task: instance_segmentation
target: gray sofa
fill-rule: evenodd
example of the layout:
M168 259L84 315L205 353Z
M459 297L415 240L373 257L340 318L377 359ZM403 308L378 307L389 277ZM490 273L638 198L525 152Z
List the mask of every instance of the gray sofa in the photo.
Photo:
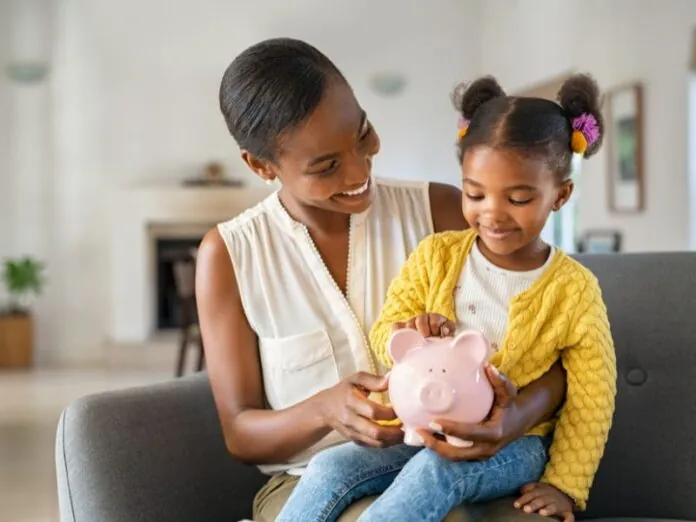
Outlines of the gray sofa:
M599 278L607 303L616 343L619 371L617 409L606 452L592 491L588 510L581 518L609 520L696 520L696 253L632 255L578 256ZM235 462L226 452L205 373L162 384L101 394L80 399L64 410L58 427L56 453L61 522L232 522L250 516L252 497L265 480L255 469Z

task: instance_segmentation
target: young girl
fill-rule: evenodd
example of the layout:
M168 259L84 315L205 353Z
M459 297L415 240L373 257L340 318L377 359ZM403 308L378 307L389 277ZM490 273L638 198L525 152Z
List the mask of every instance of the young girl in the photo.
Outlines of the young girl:
M494 79L485 77L454 94L462 118L458 147L463 179L463 214L472 229L431 235L421 243L391 285L379 319L370 333L372 349L387 368L392 364L386 347L393 328L414 327L425 336L453 334L455 330L478 329L488 337L494 349L490 365L507 376L520 389L546 372L560 356L567 373L567 401L555 421L536 426L523 437L512 442L486 461L466 461L466 450L458 450L422 431L426 449L403 445L381 450L345 444L321 453L312 460L278 520L335 520L348 504L364 496L381 494L359 520L441 520L457 504L485 502L524 490L515 505L526 512L572 520L574 509L584 509L603 452L613 415L616 384L615 354L606 312L597 281L589 271L557 249L544 243L540 236L549 214L560 210L572 195L571 164L573 153L590 157L601 146L603 126L597 86L588 76L573 75L558 92L559 104L543 99L507 97ZM455 435L456 424L435 421L431 428Z

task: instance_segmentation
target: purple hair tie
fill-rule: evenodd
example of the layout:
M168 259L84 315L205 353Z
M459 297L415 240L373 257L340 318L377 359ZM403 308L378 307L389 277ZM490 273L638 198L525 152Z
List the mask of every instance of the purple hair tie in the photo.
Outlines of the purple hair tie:
M460 115L458 122L458 141L461 141L465 136L468 130L469 125L471 121L467 119L461 116Z
M573 130L579 131L584 137L589 147L596 143L600 136L600 127L594 115L590 113L585 113L571 120Z

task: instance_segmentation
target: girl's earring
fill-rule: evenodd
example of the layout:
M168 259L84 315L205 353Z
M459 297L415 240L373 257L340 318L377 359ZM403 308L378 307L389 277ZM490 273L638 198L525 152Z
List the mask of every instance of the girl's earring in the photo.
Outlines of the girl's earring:
M271 178L267 178L266 180L265 178L265 183L268 185L272 185L274 181L275 180Z

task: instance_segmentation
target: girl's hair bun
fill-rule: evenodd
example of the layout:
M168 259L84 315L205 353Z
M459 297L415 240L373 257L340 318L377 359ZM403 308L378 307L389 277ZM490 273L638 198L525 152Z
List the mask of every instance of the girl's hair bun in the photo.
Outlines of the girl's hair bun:
M505 93L495 78L491 76L485 76L477 80L470 84L461 84L455 89L453 97L453 103L464 119L471 120L475 112L485 103L495 98L505 96Z
M604 134L604 121L600 106L600 91L596 82L591 76L584 74L575 74L568 78L564 83L558 92L557 99L559 103L566 113L571 122L576 118L585 115L589 115L593 116L599 129L599 137L595 142L588 146L584 153L584 157L588 158L598 151L601 146Z

